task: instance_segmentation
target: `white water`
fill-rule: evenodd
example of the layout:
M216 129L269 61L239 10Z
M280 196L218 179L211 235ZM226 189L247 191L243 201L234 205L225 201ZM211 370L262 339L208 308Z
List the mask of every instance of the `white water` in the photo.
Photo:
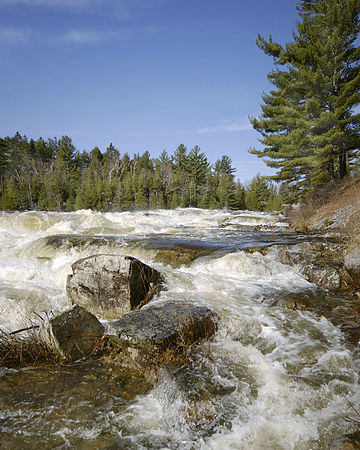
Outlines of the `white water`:
M94 397L82 395L82 384L76 385L64 394L39 400L20 401L8 408L0 404L0 440L3 435L10 448L22 432L26 437L21 448L31 448L34 442L41 443L46 448L114 448L227 449L328 449L339 435L355 430L354 425L345 420L348 415L355 418L345 398L349 398L355 406L360 404L359 380L360 352L348 343L340 330L324 318L315 316L310 313L266 306L261 300L280 293L310 291L313 287L296 270L277 261L275 248L266 255L245 253L244 248L291 239L264 232L254 233L237 231L239 224L281 225L280 217L256 213L180 209L173 211L131 212L102 214L89 211L70 213L3 213L0 218L0 328L7 331L21 328L26 320L67 309L71 305L65 294L66 275L71 272L71 264L82 257L97 253L132 254L164 273L167 287L154 301L184 300L209 306L220 316L219 330L213 342L204 344L199 350L196 363L189 373L178 378L164 372L159 385L149 394L125 401L117 391L98 387ZM155 245L182 242L216 246L216 252L175 269L164 263L152 261ZM2 370L0 376L10 380L21 371ZM70 243L72 236L83 239L81 246ZM63 236L56 244L50 239Z

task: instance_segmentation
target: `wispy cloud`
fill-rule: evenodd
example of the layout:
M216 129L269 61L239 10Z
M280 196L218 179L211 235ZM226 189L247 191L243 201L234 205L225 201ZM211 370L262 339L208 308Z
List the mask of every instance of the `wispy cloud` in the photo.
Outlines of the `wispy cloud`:
M133 28L126 27L116 30L85 30L77 29L66 31L64 34L54 37L53 41L56 43L92 44L107 42L130 39L132 37L137 34L151 34L156 31L153 27L137 28Z
M202 127L195 132L198 134L202 134L223 133L227 133L247 131L252 129L252 124L248 121L236 121L223 121L216 125Z
M77 30L71 30L60 36L56 40L60 42L80 44L89 44L105 42L117 40L127 39L131 34L130 30L112 31L99 31Z
M30 36L30 32L29 30L25 30L13 27L0 27L0 42L4 42L8 44L18 44L23 43L29 40Z

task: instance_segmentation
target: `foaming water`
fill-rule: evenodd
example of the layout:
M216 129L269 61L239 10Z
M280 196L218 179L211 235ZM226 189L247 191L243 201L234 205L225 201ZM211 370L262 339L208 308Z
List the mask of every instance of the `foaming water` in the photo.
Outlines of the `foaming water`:
M65 291L66 278L77 259L99 253L133 255L161 271L166 281L166 288L152 301L160 303L172 300L186 301L208 306L219 315L219 329L214 340L196 348L191 366L172 373L164 370L156 388L144 395L136 383L130 387L126 382L90 360L63 367L31 368L19 370L0 369L0 436L4 448L114 448L139 449L143 448L194 449L329 449L338 436L354 430L354 425L346 420L351 413L347 398L356 406L360 404L359 380L360 354L345 338L341 331L326 319L307 312L266 306L262 300L281 294L317 291L295 269L279 262L275 247L264 256L258 252L246 253L247 248L283 243L294 243L304 238L298 235L238 229L240 225L281 226L281 216L246 212L210 211L194 209L179 209L174 211L99 213L86 210L69 213L26 212L0 214L0 329L10 331L21 328L27 320L62 311L70 307ZM186 250L191 257L172 262L173 255Z

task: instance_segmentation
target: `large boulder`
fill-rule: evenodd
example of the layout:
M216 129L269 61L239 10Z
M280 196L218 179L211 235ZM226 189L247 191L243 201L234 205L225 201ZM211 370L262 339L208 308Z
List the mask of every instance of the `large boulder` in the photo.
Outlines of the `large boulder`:
M104 328L95 316L81 307L76 305L70 310L66 311L59 315L43 323L39 331L41 340L64 359L73 361L89 355L93 350L99 340L104 334Z
M81 259L72 265L73 275L68 275L66 291L73 304L77 304L85 308L103 319L112 319L141 306L149 301L161 288L162 280L160 273L135 258L117 255L97 255Z
M146 361L146 356L157 355L166 350L174 350L187 348L193 344L202 340L210 338L215 332L217 328L217 317L209 308L190 304L173 302L156 305L152 305L140 310L130 312L121 317L119 320L110 322L109 325L117 336L117 341L119 346L128 351L134 359L141 363Z

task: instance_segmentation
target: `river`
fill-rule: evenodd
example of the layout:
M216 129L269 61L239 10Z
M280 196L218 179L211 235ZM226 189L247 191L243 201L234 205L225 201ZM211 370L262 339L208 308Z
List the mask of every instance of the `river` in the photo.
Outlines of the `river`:
M263 300L289 293L315 292L315 287L292 267L279 263L276 246L263 255L246 249L279 244L292 244L308 237L288 232L280 216L260 213L179 209L172 211L102 213L87 211L68 213L25 212L0 213L0 329L7 332L22 328L25 324L72 307L65 293L66 276L71 272L71 264L80 258L100 253L133 255L160 271L165 276L166 288L153 301L183 300L210 307L220 317L219 328L214 339L197 347L190 367L174 374L163 371L157 386L145 395L120 377L107 371L95 361L80 361L73 364L21 368L0 368L0 447L8 449L58 448L103 449L330 449L336 438L357 428L347 417L357 418L347 400L355 406L360 405L359 375L360 361L359 349L349 342L339 328L307 311L294 311L266 304ZM200 255L192 261L183 260L190 250ZM247 225L260 225L260 231L244 230ZM276 226L284 230L275 232L265 226ZM171 250L174 256L167 261L166 256Z

